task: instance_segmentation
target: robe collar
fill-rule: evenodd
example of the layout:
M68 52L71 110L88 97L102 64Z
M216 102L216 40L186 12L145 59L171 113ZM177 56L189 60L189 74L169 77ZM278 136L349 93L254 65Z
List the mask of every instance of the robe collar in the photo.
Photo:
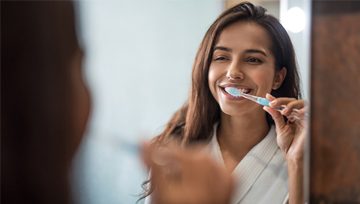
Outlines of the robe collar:
M267 166L275 154L278 149L278 146L276 142L276 136L275 127L271 126L270 130L264 138L250 150L234 169L232 173L235 178L235 186L233 199L233 203L238 203L244 198L258 178ZM221 152L217 138L217 130L218 124L215 124L212 138L210 142L210 151L212 155L215 159L217 161L225 167Z

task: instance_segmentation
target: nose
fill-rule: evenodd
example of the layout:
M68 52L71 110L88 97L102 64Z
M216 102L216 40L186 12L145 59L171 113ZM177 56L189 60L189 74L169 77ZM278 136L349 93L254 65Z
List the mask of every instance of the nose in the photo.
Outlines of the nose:
M240 80L244 79L244 74L240 68L240 67L235 64L231 64L228 69L226 75L226 77L230 80Z

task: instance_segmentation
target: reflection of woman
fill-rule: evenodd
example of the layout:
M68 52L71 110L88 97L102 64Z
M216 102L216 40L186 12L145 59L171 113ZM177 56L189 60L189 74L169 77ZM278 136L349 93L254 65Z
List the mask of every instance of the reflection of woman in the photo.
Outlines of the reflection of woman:
M299 94L299 82L293 47L288 35L277 19L267 14L262 7L257 7L249 3L242 3L222 13L211 26L204 37L197 54L193 68L191 92L186 104L180 109L176 113L168 123L165 130L156 138L156 144L162 145L174 140L186 146L195 143L207 143L210 155L234 177L234 189L231 200L232 203L281 203L289 199L290 203L297 203L302 202L302 183L303 149L305 132L304 123L304 101L298 100ZM183 155L188 154L185 150L176 150L176 148L168 148L167 153L172 156L172 165L158 165L158 162L148 162L153 158L145 159L152 170L152 177L159 178L159 175L176 169L175 178L182 182L171 182L171 177L162 177L170 180L152 179L151 184L152 196L155 201L167 203L161 191L166 191L167 195L174 189L181 194L181 185L185 191L198 192L196 188L186 184L186 174L181 172L192 167L181 160L175 151L185 151ZM262 107L251 101L241 98L234 98L225 91L225 87L235 87L246 93L267 98L272 101L270 107ZM287 107L279 111L275 109L280 107ZM169 203L174 201L167 197ZM177 164L173 167L176 160L179 160ZM203 186L209 186L206 181Z

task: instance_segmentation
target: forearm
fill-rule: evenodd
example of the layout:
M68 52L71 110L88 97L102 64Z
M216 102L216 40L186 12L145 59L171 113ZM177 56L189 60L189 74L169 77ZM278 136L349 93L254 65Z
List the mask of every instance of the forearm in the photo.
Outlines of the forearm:
M304 203L303 180L304 174L303 169L304 171L303 165L303 161L299 162L299 161L296 162L292 161L288 161L288 172L289 198L289 204L302 204Z

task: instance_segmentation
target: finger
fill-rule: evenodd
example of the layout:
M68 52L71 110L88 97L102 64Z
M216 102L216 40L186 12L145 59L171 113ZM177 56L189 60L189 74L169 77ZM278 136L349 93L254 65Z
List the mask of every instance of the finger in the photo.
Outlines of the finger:
M152 183L156 188L161 189L168 189L171 185L171 188L178 186L181 182L183 175L181 158L178 157L178 152L180 148L176 149L172 148L172 149L166 147L162 147L155 150L151 156L151 160L153 161L153 165L151 169L151 175Z
M281 110L286 107L283 105L277 105L276 98L270 94L268 93L267 92L266 97L270 102L270 107L278 110Z
M291 123L295 123L297 120L301 120L299 117L294 114L291 115L287 117L289 122Z
M303 120L305 120L308 115L308 112L306 108L302 108L304 109L294 109L294 111L298 116L299 117Z
M291 115L287 117L289 122L292 123L297 124L295 125L299 127L300 128L304 128L305 124L305 117L304 113L299 112L295 111L294 111L290 114ZM299 111L303 111L301 110L303 109L299 110ZM297 110L299 109L294 109Z
M276 110L266 106L264 106L263 109L270 114L274 121L276 126L277 127L281 129L286 125L285 121L283 117L280 112L279 112Z
M293 98L279 97L281 98L277 98L271 101L270 105L276 107L284 105L286 105L292 101L296 100L297 99Z
M154 172L157 173L161 174L167 171L171 168L176 168L173 166L178 166L178 162L179 164L181 159L179 156L182 155L178 152L182 150L181 149L180 147L174 146L170 144L159 146L152 145L149 143L144 142L140 147L141 153L141 157L146 166Z
M140 145L140 156L143 161L149 169L155 165L162 166L166 164L169 161L176 156L175 151L168 151L171 149L175 149L173 144L170 142L165 145L159 145L155 143L147 142L142 142Z
M287 108L291 110L294 109L300 109L304 108L305 105L304 100L295 100L290 102L286 105L287 107Z
M151 185L154 186L158 186L162 179L161 180L162 174L163 174L156 161L154 161L154 154L155 154L157 158L159 156L154 152L157 152L156 147L155 147L148 142L145 142L140 145L140 151L142 160L148 169L149 170L151 170Z
M278 98L277 104L283 103L284 108L281 110L281 114L287 117L295 110L304 108L304 102L303 100L299 100L295 99L289 100L289 98L287 98L283 100L280 98ZM288 104L285 104L286 103Z
M275 100L276 98L270 94L268 93L267 92L266 97L267 99L271 101Z
M301 120L303 120L305 117L305 110L303 109L293 109L292 113L290 114L296 116L297 117Z
M307 108L304 107L304 102L300 100L296 100L296 101L291 102L286 106L287 107L280 112L285 116L288 117L291 115L294 115L300 118L300 119L304 119L304 116L305 118Z

